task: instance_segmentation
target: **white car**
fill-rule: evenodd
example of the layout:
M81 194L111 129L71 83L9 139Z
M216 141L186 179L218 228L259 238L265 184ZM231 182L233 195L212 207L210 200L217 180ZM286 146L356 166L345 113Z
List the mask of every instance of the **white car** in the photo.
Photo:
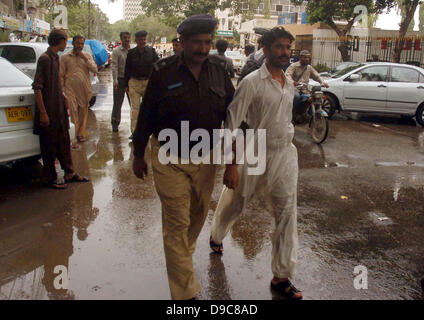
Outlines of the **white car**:
M0 73L8 76L6 77L0 77L0 164L5 164L17 160L34 157L39 158L41 154L39 140L39 136L33 134L33 118L35 110L35 103L34 92L31 85L33 80L4 58L0 58ZM75 132L75 127L71 122L70 131L70 136L74 138Z
M385 62L372 62L349 67L335 73L329 78L322 78L329 84L329 88L323 88L323 91L327 98L324 108L331 117L336 110L347 111L377 113L395 114L413 117L415 116L417 121L420 125L424 126L424 69L410 65ZM316 82L312 81L309 83L316 86Z
M0 43L0 56L6 59L12 63L18 68L29 76L33 79L35 75L36 70L37 62L40 56L46 51L48 47L48 43L36 43L14 42L9 42L7 43Z
M8 60L33 79L35 75L38 59L47 49L49 47L47 43L33 43L17 42L15 43L9 42L7 43L0 43L0 56ZM97 75L90 72L91 81L93 93L93 96L90 102L90 106L94 105L96 98L100 90L100 83ZM93 55L90 46L84 46L84 51L92 55ZM68 46L65 51L66 52L73 48L72 46Z

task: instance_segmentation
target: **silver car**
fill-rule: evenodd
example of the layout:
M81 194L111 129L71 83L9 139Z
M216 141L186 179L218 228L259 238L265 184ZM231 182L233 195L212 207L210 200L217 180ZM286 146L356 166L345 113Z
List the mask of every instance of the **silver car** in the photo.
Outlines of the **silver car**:
M415 116L417 121L420 125L424 126L424 69L410 65L384 62L372 62L346 68L339 72L334 73L330 78L323 78L331 87L322 89L327 97L327 101L324 108L331 117L336 110L347 111L378 113L395 114L413 117ZM312 80L310 84L316 84Z
M9 42L7 43L0 43L0 56L8 60L33 79L35 75L38 58L48 49L48 43L39 43ZM90 106L94 105L96 98L100 90L100 83L97 75L90 72L91 81L93 93L93 96L90 102ZM90 46L84 46L84 51L93 55ZM70 50L68 46L65 51L65 52Z

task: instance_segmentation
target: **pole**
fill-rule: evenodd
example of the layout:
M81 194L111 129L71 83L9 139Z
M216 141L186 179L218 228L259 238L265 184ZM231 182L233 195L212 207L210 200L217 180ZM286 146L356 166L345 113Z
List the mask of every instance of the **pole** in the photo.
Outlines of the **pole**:
M53 28L53 11L54 3L52 0L50 3L50 32Z
M90 39L90 27L91 21L90 16L91 2L92 1L88 0L88 37L86 38Z

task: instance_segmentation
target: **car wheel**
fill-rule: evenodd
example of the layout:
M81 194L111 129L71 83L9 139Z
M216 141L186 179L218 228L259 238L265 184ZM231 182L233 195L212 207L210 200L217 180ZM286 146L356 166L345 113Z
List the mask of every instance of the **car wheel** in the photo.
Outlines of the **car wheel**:
M419 108L417 109L416 116L416 120L420 125L424 127L424 104L421 104Z
M338 109L336 100L333 96L329 95L326 95L326 99L323 104L322 109L327 112L329 120L332 116L333 116L337 109Z
M90 99L89 103L89 107L92 107L96 102L96 96L94 96Z

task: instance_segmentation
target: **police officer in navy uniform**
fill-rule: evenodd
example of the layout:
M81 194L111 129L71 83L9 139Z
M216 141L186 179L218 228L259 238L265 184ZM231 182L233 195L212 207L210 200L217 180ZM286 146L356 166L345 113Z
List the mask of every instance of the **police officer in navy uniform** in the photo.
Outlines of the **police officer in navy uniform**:
M195 248L197 238L203 226L208 213L210 197L213 190L217 165L204 163L196 164L180 152L182 143L188 143L190 150L199 141L182 141L187 138L181 135L182 121L188 121L190 134L197 129L205 129L213 141L213 129L220 129L226 117L227 108L231 101L234 93L234 88L226 70L226 62L218 57L209 55L217 22L214 18L208 15L196 15L188 18L181 23L177 29L183 49L182 53L158 61L152 73L142 102L133 140L134 156L133 171L138 178L143 179L147 176L148 167L145 161L145 152L150 136L153 176L156 189L162 204L163 240L171 298L181 300L194 298L200 291L200 285L194 273L192 258ZM178 153L173 155L179 160L177 164L163 164L158 157L159 149L164 142L158 142L159 133L164 129L173 129L178 137Z

